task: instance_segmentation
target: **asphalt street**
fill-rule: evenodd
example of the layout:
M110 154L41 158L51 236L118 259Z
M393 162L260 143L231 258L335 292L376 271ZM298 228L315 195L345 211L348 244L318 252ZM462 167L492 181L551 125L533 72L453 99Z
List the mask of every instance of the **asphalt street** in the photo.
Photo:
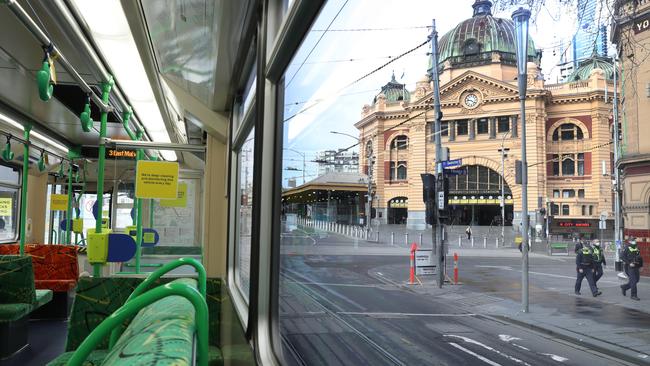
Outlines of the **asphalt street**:
M559 339L480 312L480 303L470 303L434 295L427 284L416 289L403 286L408 277L408 257L387 252L381 255L335 254L345 246L356 245L363 252L378 248L376 244L359 242L352 244L348 238L295 231L284 236L280 293L281 333L286 358L296 365L585 365L619 365L630 364L590 348L581 343ZM531 274L531 302L563 303L568 313L598 312L602 321L650 329L650 320L646 313L613 304L602 304L593 309L590 298L573 296L571 273L571 258L533 258L530 266L544 275ZM488 298L519 299L521 291L519 285L518 259L489 256L474 257L467 255L461 259L462 277L465 289L489 294ZM601 285L603 292L616 285L615 278L606 278Z

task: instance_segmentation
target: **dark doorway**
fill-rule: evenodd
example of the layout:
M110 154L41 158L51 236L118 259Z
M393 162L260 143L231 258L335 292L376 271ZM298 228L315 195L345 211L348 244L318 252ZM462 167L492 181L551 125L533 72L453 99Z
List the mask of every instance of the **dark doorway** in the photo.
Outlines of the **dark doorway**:
M408 213L408 198L404 197L396 197L388 201L388 216L387 218L388 224L392 224L405 225L407 221Z

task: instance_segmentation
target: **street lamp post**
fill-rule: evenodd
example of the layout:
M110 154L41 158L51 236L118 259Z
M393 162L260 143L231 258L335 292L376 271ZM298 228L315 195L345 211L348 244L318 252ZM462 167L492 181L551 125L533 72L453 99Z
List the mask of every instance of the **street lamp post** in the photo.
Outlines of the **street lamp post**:
M306 154L297 150L290 148L283 148L283 150L287 150L292 151L302 156L303 160L303 167L302 171L303 179L303 186L306 182L306 178L305 174L306 168Z
M372 143L371 143L366 153L367 162L368 166L368 174L366 207L366 216L365 225L367 234L369 234L371 229L370 220L371 222L372 196L372 190L373 168L375 158L373 154ZM330 133L342 135L350 137L357 140L360 145L361 140L355 136L346 133L335 131L330 131ZM359 150L361 152L361 145Z
M502 220L501 225L501 239L502 245L505 245L505 182L504 178L505 174L505 160L506 152L510 150L504 147L506 137L511 133L508 131L502 136L501 148L499 151L501 154L501 176L500 180L501 186L501 198L500 202L501 206L501 216Z
M522 187L522 218L523 222L522 227L523 232L522 237L522 312L526 313L529 312L529 273L528 242L529 218L528 214L527 179L526 134L525 103L527 87L527 62L528 40L528 23L531 14L529 10L520 7L511 15L515 26L516 50L518 74L518 82L520 103L521 125L521 155L522 177L521 181Z

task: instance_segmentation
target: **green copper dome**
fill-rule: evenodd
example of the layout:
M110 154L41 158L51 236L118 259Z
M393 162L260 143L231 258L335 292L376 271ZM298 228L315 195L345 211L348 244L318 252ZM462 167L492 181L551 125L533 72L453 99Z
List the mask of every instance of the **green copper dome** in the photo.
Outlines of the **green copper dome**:
M384 94L387 102L408 101L410 100L410 92L406 89L405 84L402 84L396 81L394 73L392 75L391 81L382 87L380 93L375 96L373 100L373 104L375 104L379 95L380 94Z
M579 62L578 68L572 72L572 74L568 77L567 81L574 81L585 80L589 79L592 71L597 68L603 70L605 75L606 79L613 79L614 75L614 68L611 62L606 58L598 56L593 56L590 58Z
M516 44L513 20L493 17L491 12L492 2L485 0L476 0L473 6L474 10L473 17L465 20L441 37L439 44L439 66L446 61L450 61L452 65L473 64L471 66L493 62L492 52L500 53L502 63L516 64ZM539 61L539 56L536 51L533 40L529 36L528 49L529 61Z

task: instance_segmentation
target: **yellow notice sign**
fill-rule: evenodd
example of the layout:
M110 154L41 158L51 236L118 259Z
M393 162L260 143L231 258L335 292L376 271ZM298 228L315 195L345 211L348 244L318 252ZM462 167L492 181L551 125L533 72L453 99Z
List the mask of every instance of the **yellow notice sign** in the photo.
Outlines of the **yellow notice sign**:
M135 196L138 198L176 199L178 195L178 180L179 168L178 163L174 162L154 161L146 161L142 160L137 162L137 168L135 192Z
M13 200L12 198L11 198L4 197L0 198L0 216L12 216Z
M68 207L68 195L66 194L52 194L51 197L50 205L50 209L53 211L67 211Z
M166 199L160 200L160 206L165 207L187 207L187 183L182 183L181 181L178 185L177 199Z

